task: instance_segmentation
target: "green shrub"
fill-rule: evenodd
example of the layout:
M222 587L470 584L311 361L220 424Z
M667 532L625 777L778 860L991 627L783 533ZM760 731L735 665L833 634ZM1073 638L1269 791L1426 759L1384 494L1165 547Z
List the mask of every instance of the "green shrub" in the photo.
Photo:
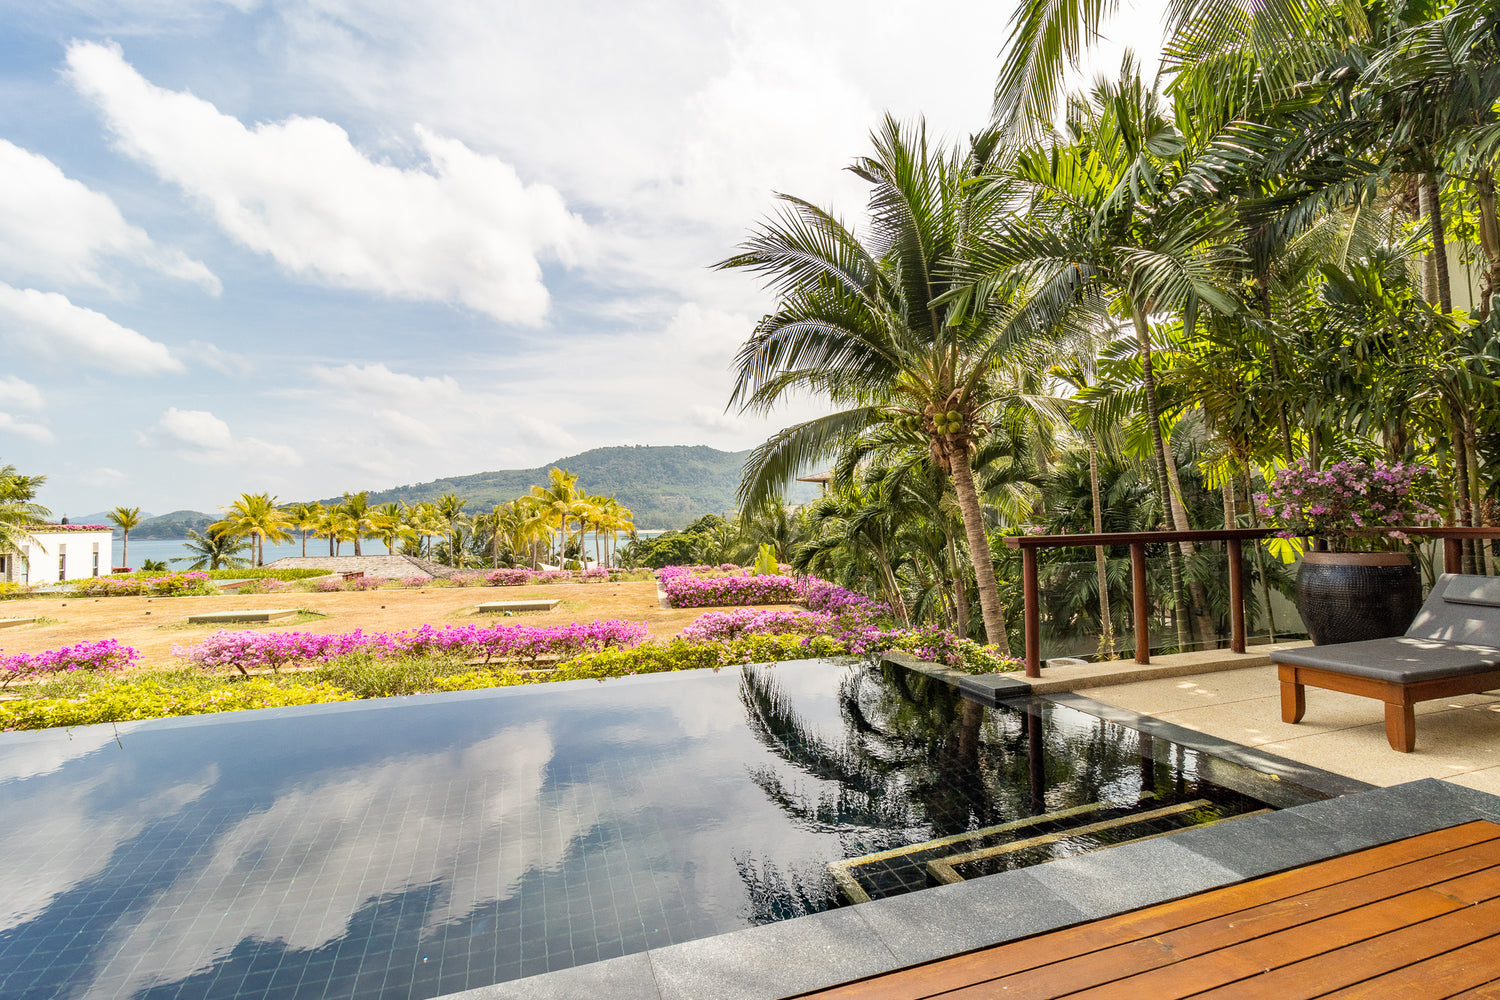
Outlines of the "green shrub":
M284 581L294 581L329 575L333 571L325 569L295 568L263 568L221 569L208 571L210 578L215 580L228 579L272 579Z
M0 600L8 599L23 598L32 596L32 591L28 586L15 582L0 582Z
M355 654L332 661L319 667L305 676L336 687L362 699L416 694L428 691L457 689L438 687L438 679L465 670L460 660L444 657L417 657L379 658L364 654ZM495 686L492 682L474 687ZM486 675L490 671L477 671Z
M0 703L0 730L35 729L176 716L354 700L355 696L330 684L258 677L216 684L206 689L172 674L155 674L127 678L105 684L80 698L33 697Z

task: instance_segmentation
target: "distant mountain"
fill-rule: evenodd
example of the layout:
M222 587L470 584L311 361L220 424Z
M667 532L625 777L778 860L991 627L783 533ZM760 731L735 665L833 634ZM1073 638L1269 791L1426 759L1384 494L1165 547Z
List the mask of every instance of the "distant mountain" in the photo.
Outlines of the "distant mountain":
M185 538L189 529L203 533L209 524L219 519L218 516L190 510L180 510L145 520L129 534L132 539L176 539ZM96 523L110 523L102 520Z
M79 516L66 515L71 524L87 524L112 525L108 518L111 511L101 511ZM140 514L143 522L157 516L142 510Z
M435 500L441 494L450 492L468 500L467 512L483 511L527 493L531 486L546 483L548 469L558 466L578 475L580 487L595 495L612 495L632 511L638 529L679 528L708 513L723 513L737 509L735 494L747 451L729 453L705 446L620 446L594 449L532 469L495 471L447 478L370 493L371 504L394 502L413 503ZM817 486L797 484L788 501L801 503L818 495ZM322 500L326 504L340 502L339 496Z

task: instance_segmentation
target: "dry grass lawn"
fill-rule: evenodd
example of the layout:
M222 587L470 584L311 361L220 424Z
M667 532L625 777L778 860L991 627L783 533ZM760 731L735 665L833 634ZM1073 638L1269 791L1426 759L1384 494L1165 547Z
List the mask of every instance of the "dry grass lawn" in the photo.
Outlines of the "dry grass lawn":
M181 666L184 661L170 654L173 644L188 645L219 629L293 630L324 633L354 631L397 631L430 624L436 627L474 623L491 624L558 625L605 619L645 620L653 637L670 638L708 609L667 609L660 606L655 582L567 584L518 587L482 587L325 593L293 593L169 598L123 597L13 600L0 603L0 619L40 616L53 620L43 624L0 629L0 649L6 652L40 652L79 642L113 638L142 652L136 667ZM190 614L217 611L298 607L327 617L310 621L254 625L190 626L185 623ZM535 597L558 598L564 602L551 611L512 616L476 613L478 603Z

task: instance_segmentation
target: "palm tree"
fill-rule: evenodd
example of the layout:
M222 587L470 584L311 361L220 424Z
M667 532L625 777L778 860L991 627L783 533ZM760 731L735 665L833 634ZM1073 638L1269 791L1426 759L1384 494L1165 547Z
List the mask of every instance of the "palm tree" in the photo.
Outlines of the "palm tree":
M285 508L290 526L301 533L301 556L306 558L307 538L309 531L316 531L326 516L326 511L320 503L299 502Z
M396 552L396 543L398 539L402 541L413 540L418 537L416 530L408 523L408 510L404 504L397 502L389 502L372 511L369 516L373 534L381 540L391 555Z
M580 509L579 502L584 496L577 485L578 476L565 469L554 468L549 470L547 486L531 486L531 495L535 500L537 512L559 532L558 560L561 566L568 532L568 527Z
M107 519L121 529L123 537L122 542L122 565L129 567L128 552L128 539L130 530L138 526L142 520L139 507L129 508L121 506L115 508L107 515Z
M450 558L454 565L462 565L462 559L457 547L456 540L466 520L462 512L468 501L450 492L440 494L435 506L436 513L444 527L443 536L447 541Z
M172 563L190 562L188 569L198 571L245 567L249 561L239 556L247 548L247 543L229 534L203 534L189 528L184 548L189 549L190 555L171 559Z
M361 539L374 533L374 525L371 519L373 511L369 503L369 490L356 493L344 492L342 502L337 509L347 516L348 522L346 528L354 545L354 556L362 556Z
M215 535L226 534L233 539L249 536L252 549L252 566L263 566L263 541L283 542L290 539L288 515L276 507L276 497L263 493L254 495L244 494L230 506L221 508L226 514L225 518L209 526L209 531Z
M766 221L721 268L742 268L764 276L777 295L776 311L764 317L737 356L737 381L730 405L765 413L790 392L806 390L847 409L785 429L751 453L740 487L742 506L752 508L786 484L800 470L830 457L862 430L897 418L925 442L936 465L952 479L974 567L987 641L1008 653L1009 641L970 455L999 404L1016 402L995 378L998 366L1037 345L1039 329L999 283L974 283L970 265L978 239L998 224L1013 193L1002 184L974 183L991 168L999 137L989 132L974 138L966 156L929 148L924 124L906 129L889 117L873 138L874 156L859 159L850 169L871 185L869 234L862 240L828 212L788 195L781 215Z
M25 541L32 526L42 523L50 514L49 510L33 502L36 492L45 482L45 476L28 476L17 473L13 465L0 466L0 551L19 551Z

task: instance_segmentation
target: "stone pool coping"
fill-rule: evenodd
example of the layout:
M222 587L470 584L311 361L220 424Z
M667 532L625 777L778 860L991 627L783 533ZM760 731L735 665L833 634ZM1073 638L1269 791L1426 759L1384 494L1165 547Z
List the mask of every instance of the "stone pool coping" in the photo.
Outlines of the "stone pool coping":
M1381 788L1078 696L1058 693L1046 699L1196 748L1335 796L1326 800L1053 861L1044 864L673 945L449 995L437 1000L558 1000L585 996L602 1000L776 1000L1183 897L1473 820L1500 821L1500 797L1432 778ZM1028 686L1000 677L971 677L928 664L891 660L957 685L968 695L990 704L1032 694Z

